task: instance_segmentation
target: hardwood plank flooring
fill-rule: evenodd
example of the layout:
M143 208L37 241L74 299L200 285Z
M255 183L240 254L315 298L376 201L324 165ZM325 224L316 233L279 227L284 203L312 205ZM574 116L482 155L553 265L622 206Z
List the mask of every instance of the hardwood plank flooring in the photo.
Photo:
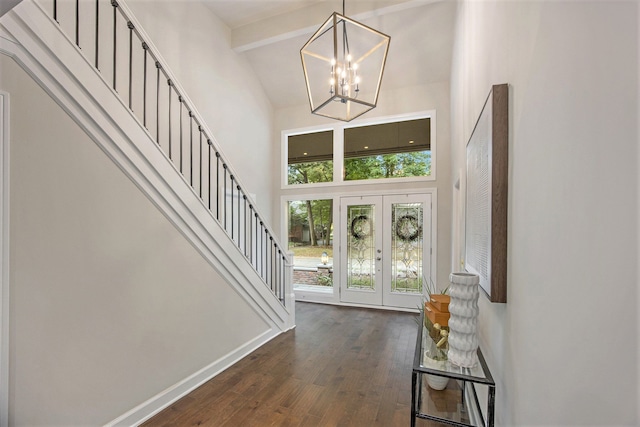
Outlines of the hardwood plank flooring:
M417 327L415 314L397 312L306 303L296 303L296 328L279 336L144 423L144 427L196 426L410 426L411 372ZM418 420L418 426L431 426L436 424Z

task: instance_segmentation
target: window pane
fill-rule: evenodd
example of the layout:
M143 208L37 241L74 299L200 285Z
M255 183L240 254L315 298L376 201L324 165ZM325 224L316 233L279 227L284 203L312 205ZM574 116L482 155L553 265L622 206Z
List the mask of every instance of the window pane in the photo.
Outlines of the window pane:
M289 219L288 232L289 250L294 253L293 281L294 289L332 292L333 286L333 225L332 220L333 202L332 198L324 200L307 200L289 201L288 206Z
M344 138L344 158L345 180L355 180L423 176L431 176L431 159L430 118L421 119L345 129Z
M288 184L300 184L324 182L333 182L333 131L325 131L300 135L288 136Z

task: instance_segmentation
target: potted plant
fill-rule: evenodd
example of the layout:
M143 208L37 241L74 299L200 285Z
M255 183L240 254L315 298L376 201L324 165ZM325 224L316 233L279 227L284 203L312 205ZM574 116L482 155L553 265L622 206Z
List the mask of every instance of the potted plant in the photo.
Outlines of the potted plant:
M429 343L424 351L423 366L430 369L445 371L447 362L447 355L446 346L438 347L438 344L432 340L427 340ZM428 386L435 390L443 390L448 385L449 377L427 374L426 377ZM442 330L445 332L445 339L446 337L446 331Z
M427 281L423 275L424 287L429 300L425 300L421 308L424 312L424 326L430 339L425 343L423 363L424 367L437 370L445 370L448 358L447 354L448 346L448 324L449 314L448 307L450 299L448 293L448 286L439 292L433 280ZM442 390L448 385L448 378L435 375L427 375L427 383L433 389L438 390Z

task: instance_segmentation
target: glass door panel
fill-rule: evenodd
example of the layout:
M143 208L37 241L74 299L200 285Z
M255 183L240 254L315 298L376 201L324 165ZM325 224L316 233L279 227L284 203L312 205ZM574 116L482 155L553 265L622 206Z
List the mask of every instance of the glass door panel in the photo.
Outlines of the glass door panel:
M430 260L431 212L430 194L418 194L416 195L384 196L385 224L388 231L384 234L385 238L384 251L386 261L383 265L385 274L384 283L390 283L384 289L383 301L385 305L410 308L417 308L421 303L424 283L422 277L430 277Z
M377 226L377 217L382 210L380 197L342 198L342 236L341 249L343 270L342 279L341 300L345 302L382 305L381 281L381 258L382 248L380 227Z
M375 241L374 237L375 223L375 205L354 205L348 207L348 222L350 225L350 231L347 241L347 289L363 289L375 291Z
M391 237L391 292L416 293L420 294L422 290L422 257L423 253L422 218L422 205L418 203L397 203L391 205L392 218L391 223L392 228Z
M408 308L416 308L421 304L425 277L431 277L431 196L427 194L411 194L406 195L351 197L341 199L341 285L341 302Z

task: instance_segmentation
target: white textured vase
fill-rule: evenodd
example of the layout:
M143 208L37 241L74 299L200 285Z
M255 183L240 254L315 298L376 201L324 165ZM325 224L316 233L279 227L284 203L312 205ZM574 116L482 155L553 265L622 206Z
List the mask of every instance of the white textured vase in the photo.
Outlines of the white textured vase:
M471 368L477 364L477 350L478 346L477 327L479 288L479 276L471 273L451 273L449 291L450 299L449 310L450 314L449 325L449 335L448 342L449 346L448 357L451 363L460 367Z

